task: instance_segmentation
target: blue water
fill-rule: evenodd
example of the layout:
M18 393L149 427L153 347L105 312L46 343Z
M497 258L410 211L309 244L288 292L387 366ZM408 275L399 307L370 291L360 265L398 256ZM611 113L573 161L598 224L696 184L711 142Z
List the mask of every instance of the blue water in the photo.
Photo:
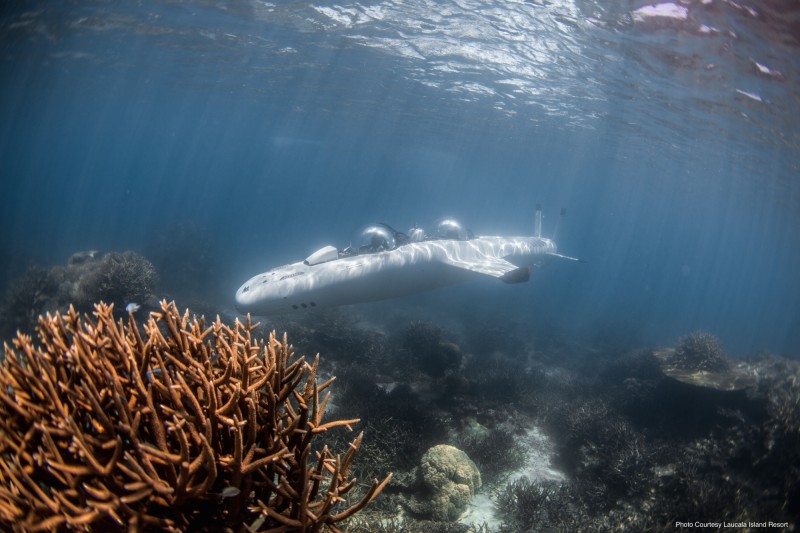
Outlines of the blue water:
M558 263L536 272L529 284L506 286L491 280L384 305L415 306L552 328L587 340L608 330L642 345L667 345L700 328L716 334L730 354L746 355L761 351L800 355L800 125L797 9L778 2L693 2L663 5L655 16L645 2L430 2L196 2L12 2L4 7L0 24L0 281L5 288L31 264L63 264L75 250L143 250L174 224L190 222L205 230L221 265L210 291L219 309L232 309L234 289L251 275L304 257L326 243L345 247L362 225L379 220L403 229L447 215L458 217L477 234L531 234L535 203L545 206L545 234L552 230L562 206L569 212L558 239L561 252L587 260L586 264Z

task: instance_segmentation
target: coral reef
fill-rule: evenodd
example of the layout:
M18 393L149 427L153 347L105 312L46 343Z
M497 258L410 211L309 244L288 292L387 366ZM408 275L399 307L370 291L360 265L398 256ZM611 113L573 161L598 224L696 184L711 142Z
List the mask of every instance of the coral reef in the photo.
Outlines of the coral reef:
M55 269L49 269L38 266L31 266L8 289L0 310L0 334L4 338L10 338L17 330L26 331L31 331L35 328L39 314L44 312L53 304L53 300L64 277L62 271Z
M48 312L66 312L72 304L81 312L91 312L94 302L103 301L115 304L120 311L130 302L142 304L152 301L154 309L157 305L154 293L159 278L151 262L132 251L107 253L103 257L95 250L72 254L65 266L60 265L49 267L34 266L29 268L26 273L10 285L0 309L0 335L5 339L10 339L17 330L29 334L34 333L38 315Z
M566 403L560 407L558 416L553 416L548 425L558 444L558 463L571 477L578 487L577 491L585 504L597 512L607 511L618 500L639 493L649 484L653 475L651 470L644 466L652 464L657 457L660 448L648 442L645 436L601 398Z
M800 488L796 482L800 477L800 361L767 357L758 362L763 377L759 384L758 393L766 398L766 421L761 427L761 431L757 434L763 444L763 455L756 458L757 463L767 468L772 475L771 483L782 488L778 495L782 508L786 509L795 517L800 517Z
M698 331L685 336L680 339L673 355L673 360L674 364L679 364L684 368L698 371L703 370L708 371L721 370L726 368L728 364L728 360L725 356L719 341L715 336L707 332Z
M459 346L445 339L442 329L432 324L424 322L417 322L410 325L402 334L402 345L408 352L418 368L431 377L441 377L447 372L458 368L461 362L462 355Z
M142 303L151 297L158 281L158 276L152 263L147 259L131 251L124 252L109 252L98 261L80 263L85 271L81 273L71 299L81 308L89 308L93 302L103 301L115 304L120 308L124 308L127 303L132 302Z
M481 357L485 357L498 352L511 356L525 353L526 349L525 338L529 336L529 331L525 328L513 317L505 315L493 316L488 317L467 308L464 319L465 323L464 334L471 351Z
M502 517L502 531L555 531L580 530L581 522L579 510L585 511L578 500L572 493L568 485L554 481L532 481L525 476L508 484L493 495L498 515Z
M370 479L389 464L396 473L377 503L342 526L349 532L403 532L636 531L660 531L673 528L676 519L703 520L713 514L714 520L769 519L796 525L800 516L800 495L796 481L800 475L800 363L769 355L749 360L727 359L713 336L701 333L702 342L684 342L685 362L672 359L679 347L654 350L624 339L625 331L608 330L585 343L550 331L533 329L524 333L503 321L487 319L492 328L447 322L449 329L430 321L419 322L419 315L359 318L357 310L298 320L296 325L311 348L326 354L326 363L337 365L336 417L361 416L366 438L353 471ZM434 491L423 479L420 458L427 449L442 442L463 449L479 468L483 485L461 522L450 522L448 514L430 515ZM416 357L428 341L435 347L456 339L462 354L460 364L429 365ZM343 445L337 431L324 436L329 444ZM494 516L486 495L493 495Z
M473 526L452 522L441 522L422 520L416 520L412 518L406 518L399 520L394 518L384 519L367 518L360 515L348 522L343 532L348 533L492 533L492 529L485 523L477 526Z
M603 363L602 371L577 377L584 383L573 397L558 394L546 412L547 427L557 444L559 463L569 476L570 493L562 495L584 518L580 525L568 516L551 529L578 530L664 530L680 516L717 516L732 523L756 516L770 516L774 522L794 522L798 517L796 480L800 471L800 456L792 423L800 395L790 384L800 382L800 364L784 360L750 361L750 371L760 376L759 388L743 391L685 384L661 373L650 351L642 351ZM547 506L557 509L563 504L554 501Z
M358 436L341 457L325 446L318 447L320 435L338 426L348 427L358 420L322 421L330 395L321 396L334 379L317 383L319 356L311 363L294 356L291 346L271 335L267 342L250 336L256 326L248 320L228 326L218 320L207 328L202 319L189 320L188 311L181 316L174 303L161 302L161 312L151 313L142 333L131 313L127 322L115 322L112 305L97 304L93 318L81 318L75 310L40 318L38 345L29 336L18 335L0 367L0 523L4 529L22 531L69 529L100 531L135 531L156 527L168 531L201 530L340 531L336 525L361 510L381 492L392 476L373 482L358 501L346 501L357 481L349 476L362 436Z
M458 440L457 444L476 464L481 473L483 481L487 483L497 481L505 474L523 466L526 459L526 453L524 448L510 431L501 427L491 430L485 429L480 433L474 432L461 436Z
M357 415L361 420L363 430L370 439L364 443L362 457L357 466L357 471L364 472L372 476L388 464L408 472L419 464L419 459L426 449L448 436L440 421L436 418L430 405L424 402L405 384L398 384L386 390L375 383L375 377L356 367L347 369L338 374L336 405L335 415L347 418ZM400 482L395 475L393 486Z
M470 393L479 397L484 405L488 403L504 405L518 400L540 381L540 376L534 371L527 367L522 360L510 357L501 352L497 352L484 356L472 356L467 358L463 374L470 380Z

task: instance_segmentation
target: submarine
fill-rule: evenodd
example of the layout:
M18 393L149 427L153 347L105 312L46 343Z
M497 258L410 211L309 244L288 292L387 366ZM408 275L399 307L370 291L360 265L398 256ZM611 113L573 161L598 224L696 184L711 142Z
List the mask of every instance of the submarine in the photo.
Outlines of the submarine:
M558 253L554 235L550 238L541 237L542 207L536 206L534 236L475 236L453 218L441 219L432 235L415 226L405 234L384 223L373 224L363 231L357 246L350 246L341 250L334 246L326 246L309 255L305 260L275 268L248 279L235 293L236 308L242 313L263 316L390 299L487 277L494 278L506 283L521 283L530 280L532 267L540 266L554 259L579 260ZM567 210L561 209L561 219Z

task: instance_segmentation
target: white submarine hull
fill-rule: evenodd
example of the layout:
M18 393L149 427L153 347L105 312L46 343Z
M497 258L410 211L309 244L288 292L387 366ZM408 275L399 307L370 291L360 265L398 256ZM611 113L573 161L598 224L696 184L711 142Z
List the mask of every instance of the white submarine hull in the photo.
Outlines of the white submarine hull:
M331 246L323 248L303 261L283 266L255 276L243 284L236 292L236 306L240 312L256 315L266 315L382 300L430 290L487 276L511 283L527 281L530 276L530 266L539 264L552 257L560 257L553 240L540 237L505 237L485 236L464 240L433 240L407 243L387 251L343 257Z

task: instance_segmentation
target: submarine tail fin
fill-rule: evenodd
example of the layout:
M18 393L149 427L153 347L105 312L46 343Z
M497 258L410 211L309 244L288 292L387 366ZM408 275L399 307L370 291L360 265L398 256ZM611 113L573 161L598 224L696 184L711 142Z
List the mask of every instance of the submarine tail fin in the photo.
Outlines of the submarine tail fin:
M566 208L562 207L560 211L560 214L552 235L551 240L556 241L557 239L560 228L566 216L567 210Z
M563 223L567 213L567 209L562 206L559 217L550 240L555 243L558 237L559 231ZM581 259L552 252L545 254L549 257L583 263L587 262ZM536 236L541 238L541 206L537 203L536 232Z
M561 254L550 252L549 252L545 254L549 257L560 259L573 261L582 263L586 263L586 261L581 259Z
M537 238L541 238L542 224L542 208L541 204L536 204L534 230L534 234Z

